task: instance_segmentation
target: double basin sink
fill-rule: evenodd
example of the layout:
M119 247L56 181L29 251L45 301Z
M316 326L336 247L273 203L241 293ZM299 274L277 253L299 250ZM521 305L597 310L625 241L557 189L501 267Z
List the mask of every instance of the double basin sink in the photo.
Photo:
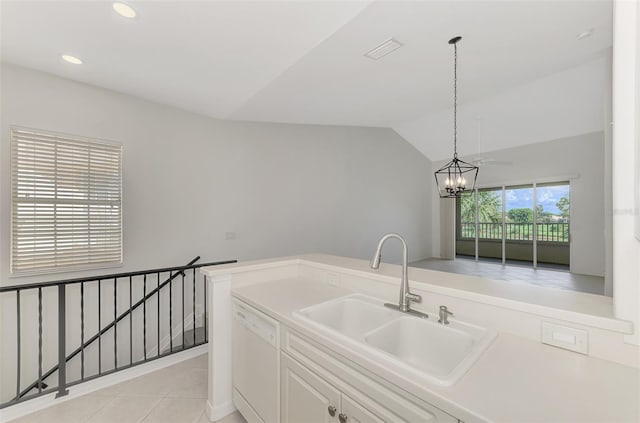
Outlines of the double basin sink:
M452 319L448 325L438 324L438 316L431 314L426 319L409 315L387 307L380 300L360 294L353 294L305 308L293 313L294 317L317 328L346 342L373 361L406 375L444 386L452 385L466 372L490 344L496 335L495 331Z

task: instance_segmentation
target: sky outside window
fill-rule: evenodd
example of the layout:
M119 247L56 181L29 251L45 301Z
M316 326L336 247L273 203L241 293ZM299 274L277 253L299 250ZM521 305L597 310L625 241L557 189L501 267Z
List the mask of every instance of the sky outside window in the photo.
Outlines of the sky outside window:
M561 185L537 185L537 204L543 208L543 211L556 215L561 215L562 211L557 206L563 197L569 199L570 188L568 184ZM505 192L506 205L505 209L507 212L512 209L523 208L532 208L533 202L533 189L507 189Z

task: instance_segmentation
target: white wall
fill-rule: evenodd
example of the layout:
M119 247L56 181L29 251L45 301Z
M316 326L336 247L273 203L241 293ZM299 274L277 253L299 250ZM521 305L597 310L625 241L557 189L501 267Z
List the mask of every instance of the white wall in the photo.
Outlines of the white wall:
M604 196L603 200L605 217L604 227L605 239L605 288L604 292L606 296L613 297L613 207L612 184L613 160L612 141L612 83L613 79L612 70L612 56L606 69L604 97L605 104L603 112L604 116L604 149L603 153L604 161Z
M118 141L124 143L124 240L125 262L122 270L182 264L197 254L208 260L229 258L248 259L320 251L364 258L369 256L379 236L394 229L407 237L412 259L430 257L430 212L431 168L429 161L391 130L374 128L223 122L109 91L9 65L2 66L1 186L0 283L19 283L33 278L9 279L10 153L9 125L17 125ZM236 232L237 239L225 241L225 232ZM386 258L396 260L401 253L390 250Z
M614 308L616 317L633 321L636 327L635 334L626 337L626 341L640 346L640 268L640 241L634 235L634 227L636 216L640 212L635 202L636 194L640 188L640 182L636 178L636 170L640 164L637 154L639 132L637 94L640 87L640 77L637 70L640 65L640 40L638 34L640 30L640 7L637 1L616 1L614 10L613 103L613 219L613 274Z
M106 90L6 64L1 68L0 185L0 285L77 277L77 273L22 277L9 276L10 208L10 125L17 125L118 141L124 145L124 266L81 273L91 275L185 264L191 258L200 254L203 261L237 258L243 260L313 252L322 252L368 259L381 235L391 230L406 235L412 260L431 257L431 162L390 129L230 122L224 122ZM7 392L1 392L3 401L14 390L15 302L5 297L2 301L1 359L2 380L10 385ZM45 301L46 367L55 361L56 342L55 301ZM33 353L23 364L25 383L34 370L38 328L33 320L24 325L23 349ZM70 339L78 339L78 298L69 296ZM37 316L34 297L24 298L23 315ZM400 248L386 248L384 260L397 262L401 255ZM118 304L128 304L127 286L119 288ZM97 326L90 318L86 334L93 333ZM236 232L236 240L225 240L225 232ZM134 298L141 295L139 283L134 292ZM128 336L125 329L119 335Z
M571 177L571 249L570 264L572 272L582 274L604 276L605 268L605 241L604 224L605 220L604 201L604 135L602 131L593 133L524 146L488 152L486 156L499 161L512 162L508 165L481 165L478 175L477 187L488 187L524 183L562 181ZM440 230L439 219L432 229L434 233Z

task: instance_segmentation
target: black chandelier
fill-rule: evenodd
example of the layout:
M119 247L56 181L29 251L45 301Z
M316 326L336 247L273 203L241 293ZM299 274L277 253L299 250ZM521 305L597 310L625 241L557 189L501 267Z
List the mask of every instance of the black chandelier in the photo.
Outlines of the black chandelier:
M451 39L448 43L454 45L454 155L452 160L434 173L440 198L457 198L461 197L463 193L474 191L478 171L478 167L458 159L457 154L457 44L462 38L460 35Z

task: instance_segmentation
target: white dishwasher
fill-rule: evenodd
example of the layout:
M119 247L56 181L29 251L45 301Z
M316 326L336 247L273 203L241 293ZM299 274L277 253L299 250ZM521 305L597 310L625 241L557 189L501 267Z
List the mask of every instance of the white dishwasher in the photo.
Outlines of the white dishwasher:
M233 399L235 405L248 422L279 423L279 323L275 320L245 303L233 298L233 345L232 349Z

